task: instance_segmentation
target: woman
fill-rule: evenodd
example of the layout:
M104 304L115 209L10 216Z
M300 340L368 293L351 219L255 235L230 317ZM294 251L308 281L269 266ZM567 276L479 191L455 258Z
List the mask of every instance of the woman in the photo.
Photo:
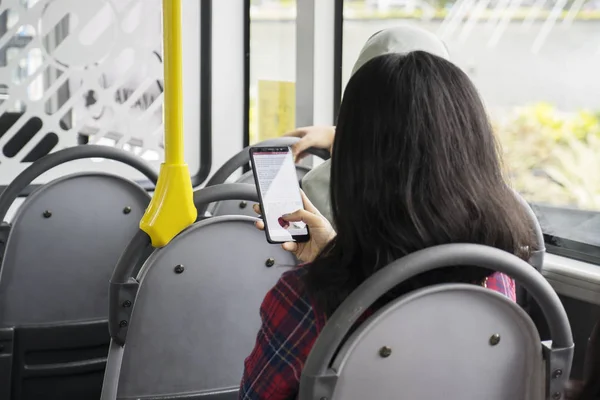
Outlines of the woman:
M283 246L307 264L287 272L266 296L261 308L262 327L258 335L255 349L246 360L239 399L293 399L297 394L302 368L313 345L327 319L355 288L371 275L392 261L417 250L445 243L477 243L491 246L513 253L526 260L535 248L535 238L526 214L503 179L496 142L483 105L473 84L461 70L444 59L418 50L405 55L391 54L376 57L359 69L348 84L339 114L331 167L331 204L336 233L328 222L304 196L305 209L282 217L288 221L304 221L310 228L311 240L305 244L287 243ZM441 282L466 282L485 286L491 271L474 267L452 267L423 274L397 287L382 301L387 301L417 288ZM491 288L507 295L515 290L509 285ZM507 277L500 275L496 282L512 282Z

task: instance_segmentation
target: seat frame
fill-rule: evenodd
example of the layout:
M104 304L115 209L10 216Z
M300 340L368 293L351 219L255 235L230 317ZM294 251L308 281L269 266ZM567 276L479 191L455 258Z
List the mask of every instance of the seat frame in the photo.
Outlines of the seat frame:
M526 262L511 254L492 247L465 243L440 245L415 252L395 261L373 275L359 286L342 304L330 318L318 338L308 358L301 376L299 400L311 400L323 398L332 399L340 372L331 367L335 359L336 353L362 313L355 310L367 310L383 295L401 283L422 273L449 266L460 265L482 266L509 275L522 284L524 288L541 307L550 328L552 341L542 342L543 354L545 362L546 396L547 400L563 398L571 367L574 350L573 338L566 312L556 293L545 279Z

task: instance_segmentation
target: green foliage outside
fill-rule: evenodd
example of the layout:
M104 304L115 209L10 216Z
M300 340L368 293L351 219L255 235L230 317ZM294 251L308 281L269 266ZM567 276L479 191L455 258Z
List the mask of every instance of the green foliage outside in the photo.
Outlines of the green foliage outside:
M512 183L529 201L559 206L569 206L583 209L600 210L600 132L600 114L584 110L574 113L561 113L548 103L539 103L516 110L514 114L502 121L495 121L494 127L502 147L505 168Z

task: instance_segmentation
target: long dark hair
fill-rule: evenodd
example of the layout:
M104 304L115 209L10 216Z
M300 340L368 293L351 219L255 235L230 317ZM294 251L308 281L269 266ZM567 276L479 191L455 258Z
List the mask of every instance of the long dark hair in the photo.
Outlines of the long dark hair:
M496 247L528 260L530 252L535 249L535 236L527 215L504 180L499 157L499 150L483 104L472 82L458 67L439 57L420 50L405 55L391 54L376 57L360 68L348 83L340 109L333 150L331 172L331 204L337 236L323 251L309 268L306 283L309 292L320 308L330 315L360 283L390 262L417 250L445 243L476 243ZM441 282L482 283L492 271L474 267L450 267L419 276L397 288L391 295L395 296L423 286Z

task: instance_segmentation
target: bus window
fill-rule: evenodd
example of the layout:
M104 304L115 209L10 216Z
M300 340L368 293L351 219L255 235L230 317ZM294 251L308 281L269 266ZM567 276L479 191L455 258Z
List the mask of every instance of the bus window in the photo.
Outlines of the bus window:
M600 45L590 38L600 35L600 4L589 2L542 3L538 2L512 2L508 8L503 3L473 2L468 7L446 1L418 2L387 0L345 0L344 5L343 57L342 88L346 84L361 47L370 36L380 30L402 24L415 24L436 34L447 44L451 59L469 75L480 91L492 118L495 130L502 147L507 173L516 189L535 205L546 234L590 245L600 245L600 236L592 225L600 205L600 99L596 94L600 89L597 72L600 67Z
M163 84L161 10L161 0L141 0L117 2L77 2L26 0L7 1L0 17L0 36L5 43L0 50L0 104L4 103L0 117L5 123L0 130L0 136L12 147L1 151L0 185L7 184L32 161L60 148L86 144L98 144L121 148L140 156L158 168L163 158ZM209 65L211 60L202 59L199 34L202 16L200 3L185 1L183 27L185 98L185 128L192 134L186 135L186 156L195 185L207 176L209 165L200 162L201 154L206 155L210 148L200 149L200 134L205 138L211 133L201 127L199 114L201 89L209 85L200 75L201 65ZM130 169L100 160L77 161L81 169L109 171L135 179L144 179Z
M250 6L250 64L249 129L248 135L250 144L264 140L277 137L295 128L295 92L296 70L296 0L281 1L277 0L252 0Z

